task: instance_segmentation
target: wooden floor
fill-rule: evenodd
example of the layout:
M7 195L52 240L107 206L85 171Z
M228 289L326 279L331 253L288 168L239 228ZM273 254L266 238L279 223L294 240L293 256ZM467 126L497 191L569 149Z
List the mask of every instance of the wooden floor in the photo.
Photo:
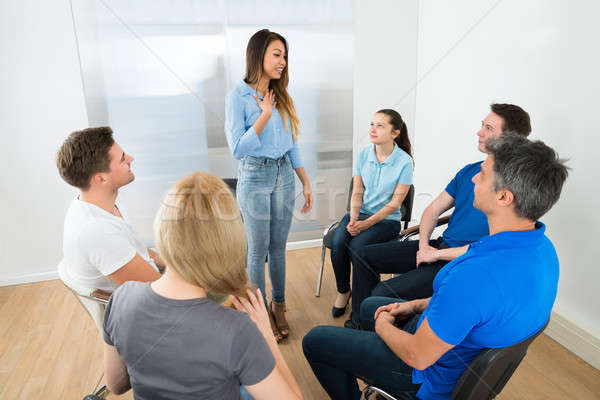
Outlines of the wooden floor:
M0 399L81 399L96 387L102 376L102 342L96 327L72 294L58 280L0 288ZM292 328L290 336L281 348L307 399L327 399L304 358L301 348L301 339L310 328L319 324L342 325L344 318L333 320L330 311L335 292L331 267L327 263L321 298L314 297L315 282L319 264L320 249L307 249L288 252L287 301L288 309L287 316ZM600 371L596 370L545 335L541 335L532 345L526 358L498 398L503 400L520 399L600 399ZM110 395L110 399L133 399L131 391L123 396Z

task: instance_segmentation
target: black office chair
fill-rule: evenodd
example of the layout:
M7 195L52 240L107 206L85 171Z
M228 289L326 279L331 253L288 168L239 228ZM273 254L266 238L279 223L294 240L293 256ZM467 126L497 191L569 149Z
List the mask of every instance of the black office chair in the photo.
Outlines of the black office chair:
M238 179L236 178L223 178L225 179L221 179L224 181L231 191L234 197L236 197L236 191L237 183Z
M332 223L324 230L322 243L321 260L321 264L318 277L315 295L316 297L320 297L320 292L322 281L325 257L326 249L331 249L332 245L333 234L340 221L339 220ZM411 185L409 190L401 206L401 213L402 215L401 222L404 222L404 228L403 232L408 229L408 224L412 217L412 212L414 197L414 185ZM351 178L349 188L346 212L350 212L350 208L353 186L353 178Z
M490 400L495 398L502 390L525 356L530 345L545 329L549 321L549 319L540 330L530 337L512 346L493 349L485 349L476 357L471 362L457 383L452 393L451 400ZM403 394L393 395L373 385L367 385L362 392L362 397L368 400L374 393L388 400L414 399Z

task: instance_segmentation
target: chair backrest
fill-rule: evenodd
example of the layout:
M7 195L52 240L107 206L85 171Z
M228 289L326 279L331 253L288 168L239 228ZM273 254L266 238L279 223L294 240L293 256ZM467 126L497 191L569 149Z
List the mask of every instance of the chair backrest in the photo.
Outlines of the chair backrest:
M349 214L351 205L351 200L353 188L353 177L351 177L349 186L347 202L347 208L346 210Z
M238 178L225 178L223 179L222 179L227 185L231 191L234 197L236 197L236 190Z
M102 333L102 326L104 317L106 301L96 299L91 295L96 289L86 287L73 280L68 273L68 267L63 259L57 266L59 276L64 285L69 289L70 289L88 313L98 328Z
M515 345L503 348L491 349L484 349L470 364L457 383L453 391L451 399L456 400L482 400L495 398L501 391L525 356L530 345L544 330L548 324L548 320L539 331L530 337Z
M414 199L414 194L415 192L414 185L411 184L408 192L403 202L401 207L402 217L401 221L404 222L404 229L408 228L408 224L412 218L412 214Z

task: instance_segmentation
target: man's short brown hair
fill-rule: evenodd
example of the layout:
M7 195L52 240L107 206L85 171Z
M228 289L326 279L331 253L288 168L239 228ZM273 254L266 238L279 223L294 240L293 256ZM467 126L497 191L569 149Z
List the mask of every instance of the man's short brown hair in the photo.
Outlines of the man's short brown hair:
M530 117L528 113L520 107L512 104L503 104L495 103L490 105L491 111L500 116L503 120L502 132L509 131L527 138L531 131Z
M110 158L109 151L114 143L111 127L94 127L72 132L62 145L57 154L57 167L62 178L69 184L83 190L89 189L92 176L98 172L110 172Z

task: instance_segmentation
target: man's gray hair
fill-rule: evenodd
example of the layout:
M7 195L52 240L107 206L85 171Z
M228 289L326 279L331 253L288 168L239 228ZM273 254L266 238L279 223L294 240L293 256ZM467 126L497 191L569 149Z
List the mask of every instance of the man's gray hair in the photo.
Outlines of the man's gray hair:
M486 147L488 154L494 157L494 191L506 189L514 194L515 210L519 216L535 221L549 211L559 198L564 183L568 175L568 168L565 164L565 160L560 159L555 151L540 141L531 141L524 137L510 132L504 132L498 138L487 140Z

